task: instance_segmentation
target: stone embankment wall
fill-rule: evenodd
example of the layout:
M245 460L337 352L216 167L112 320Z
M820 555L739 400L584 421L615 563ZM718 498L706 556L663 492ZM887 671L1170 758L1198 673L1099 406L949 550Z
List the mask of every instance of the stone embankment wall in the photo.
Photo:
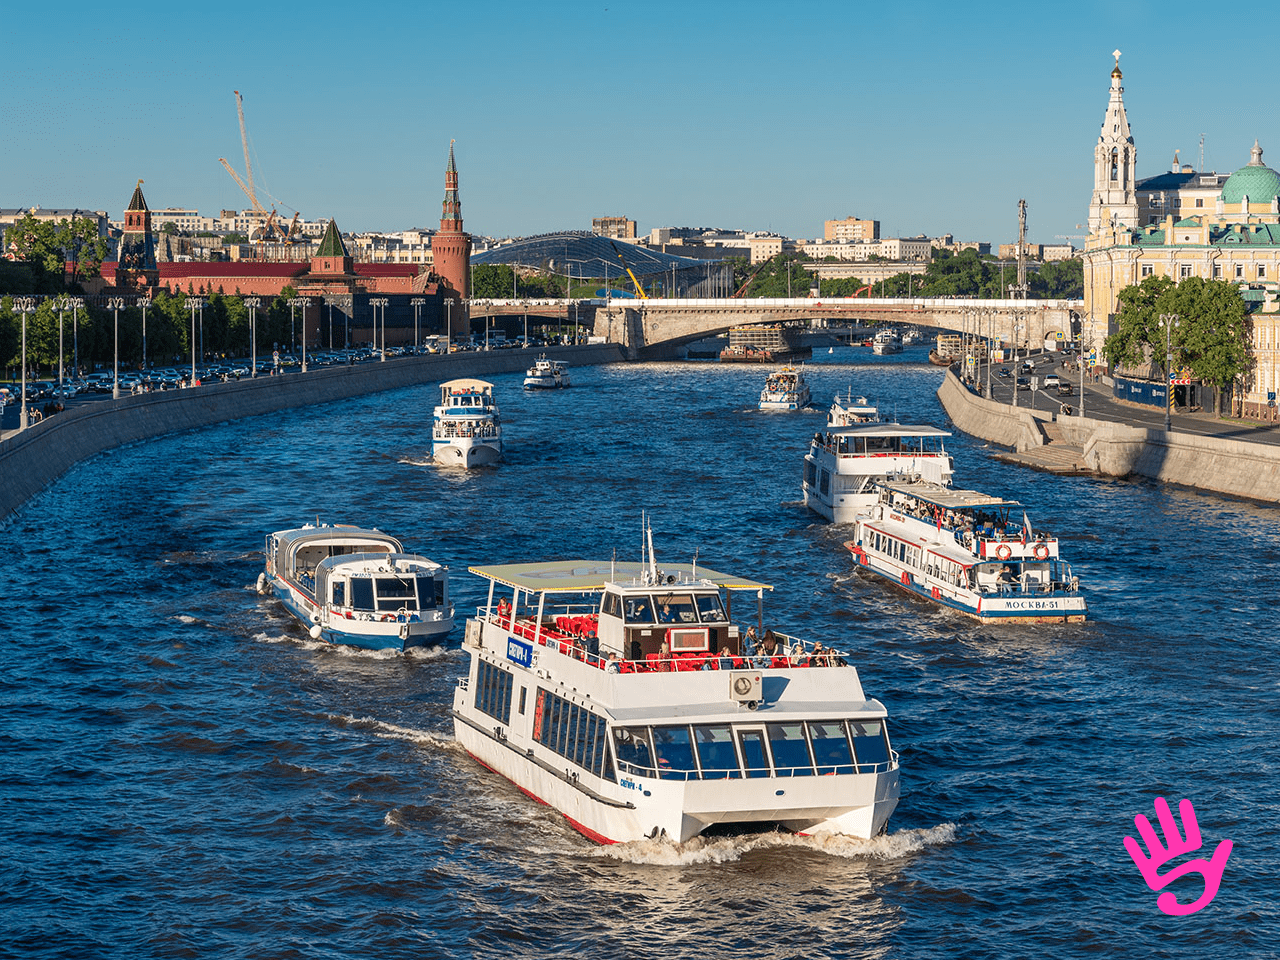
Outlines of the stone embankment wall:
M1159 430L1088 418L1058 416L1055 422L1064 442L1083 448L1085 464L1100 475L1121 478L1140 477L1268 503L1280 502L1280 446ZM1044 436L1038 424L1050 415L1023 410L1018 414L1009 407L971 394L951 372L938 392L944 407L955 425L966 433L1020 450L1043 444Z
M538 351L503 350L395 359L384 363L372 361L350 366L329 366L298 374L202 385L198 388L138 395L88 403L51 417L0 442L0 518L8 517L25 501L81 461L109 449L155 437L292 408L307 407L361 395L463 377L477 377L526 369ZM542 353L578 366L618 362L623 358L617 345L605 344L548 349Z

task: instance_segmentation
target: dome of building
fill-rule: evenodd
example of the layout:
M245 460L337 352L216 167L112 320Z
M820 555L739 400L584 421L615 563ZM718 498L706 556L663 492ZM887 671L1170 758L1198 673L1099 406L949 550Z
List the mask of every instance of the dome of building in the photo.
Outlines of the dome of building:
M1230 204L1239 204L1244 196L1248 197L1251 203L1270 203L1275 197L1280 196L1280 173L1262 164L1262 150L1256 140L1251 153L1251 161L1231 175L1224 184L1221 195L1223 202Z

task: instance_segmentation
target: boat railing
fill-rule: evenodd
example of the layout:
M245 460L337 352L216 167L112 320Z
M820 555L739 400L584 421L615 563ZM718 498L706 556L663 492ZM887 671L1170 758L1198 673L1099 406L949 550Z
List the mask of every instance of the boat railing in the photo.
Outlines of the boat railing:
M748 768L745 772L745 779L766 778L790 778L812 776L824 776L836 774L857 775L888 773L898 767L898 753L892 750L892 760L872 763L821 764L800 766L777 766L770 768ZM705 780L744 779L744 771L741 767L721 768L679 769L664 765L655 767L635 764L628 761L618 760L616 766L620 774L658 779L690 781Z
M1002 597L1047 596L1062 594L1074 594L1079 592L1078 578L1073 577L1069 580L1032 581L1009 583L1000 583L984 585L981 591L986 595L997 595Z

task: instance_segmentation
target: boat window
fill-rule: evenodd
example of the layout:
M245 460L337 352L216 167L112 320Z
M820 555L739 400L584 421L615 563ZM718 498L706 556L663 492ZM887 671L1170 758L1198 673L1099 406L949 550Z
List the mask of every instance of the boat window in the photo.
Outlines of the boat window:
M598 746L598 728L599 718L588 711L586 718L586 723L584 735L580 740L581 746L577 759L578 764L589 770L596 770L596 765L594 761Z
M605 615L621 618L621 613L620 598L618 594L606 593L603 598L601 612Z
M513 679L510 673L483 659L478 665L475 703L478 710L506 724L510 722L510 708Z
M701 621L705 623L719 623L727 621L719 594L701 594L696 596L696 601Z
M816 465L810 461L806 461L805 466L805 472L804 481L808 486L812 487L816 478Z
M716 725L696 726L694 730L699 760L704 779L734 779L741 778L742 774L738 761L730 725Z
M844 724L839 721L823 721L821 722L809 722L808 726L818 774L854 773L854 759Z
M763 730L742 730L738 735L741 752L747 778L766 778L770 776L770 766L765 748Z
M434 582L434 602L437 607L444 607L446 600L446 582L444 578L437 578Z
M331 602L336 606L345 606L345 581L340 580L332 581L332 591Z
M415 578L410 576L400 577L378 577L376 582L378 599L377 609L381 611L396 610L402 607L414 607L416 598L415 587Z
M374 611L373 581L369 578L356 578L351 580L351 605L353 609L367 611Z
M629 624L646 623L652 623L654 619L652 605L649 596L637 596L635 597L627 597L624 604L626 612L625 621Z
M618 762L645 771L652 771L654 766L647 727L636 728L614 728L614 746Z
M653 728L654 747L657 760L659 777L665 779L697 779L697 774L689 728L683 725L678 726L661 726Z
M880 720L860 721L849 721L857 760L860 765L888 763L890 758L887 736Z
M822 469L819 486L820 493L825 495L829 493L830 487L830 480L831 476L828 470Z
M805 735L803 722L767 724L767 729L775 767L778 777L813 775L813 763Z
M659 623L697 623L697 616L691 595L668 594L655 596L655 601Z
M436 595L437 585L435 579L430 576L418 576L418 587L419 609L432 609L438 604Z

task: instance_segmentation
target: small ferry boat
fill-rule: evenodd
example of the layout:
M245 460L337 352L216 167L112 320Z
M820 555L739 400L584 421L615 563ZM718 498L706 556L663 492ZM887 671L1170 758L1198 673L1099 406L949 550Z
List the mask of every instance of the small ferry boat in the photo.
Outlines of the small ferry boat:
M804 500L809 509L836 523L849 523L877 502L876 482L894 479L922 479L948 486L953 472L952 459L945 449L944 440L950 433L933 427L877 422L870 422L846 427L830 427L814 436L805 457L803 482Z
M899 797L899 762L889 743L884 705L867 697L848 654L783 635L770 653L747 649L750 641L734 622L723 590L755 593L758 619L766 584L685 563L656 567L649 535L648 562L569 560L469 568L490 583L487 601L467 626L463 648L471 663L454 691L454 738L480 763L510 780L525 794L558 810L583 835L601 844L663 838L680 843L709 831L744 828L871 838L883 832Z
M896 331L886 329L877 333L872 340L873 354L880 355L898 354L902 352L902 341Z
M309 524L299 528L274 532L265 538L265 570L258 576L258 592L276 596L307 630L312 639L373 649L404 649L440 641L453 627L454 612L448 589L448 568L422 556L405 553L399 540L380 531L348 525Z
M500 418L491 383L475 379L463 378L442 383L440 403L434 410L433 441L433 457L438 463L468 468L496 463L503 453Z
M759 397L759 410L796 410L808 406L811 400L810 389L804 377L803 370L791 366L787 366L769 375Z
M953 356L940 354L936 348L930 350L928 357L931 364L938 366L949 366L959 358Z
M870 404L866 397L854 397L850 389L844 398L836 394L828 414L827 427L842 427L881 422L877 407Z
M916 595L987 623L1083 622L1088 612L1077 578L1060 556L1058 540L1045 532L1034 532L1024 509L1021 526L1012 523L1011 512L1022 504L968 490L960 490L925 481L876 483L877 503L854 521L855 537L845 544L862 570L879 576Z
M924 341L924 333L917 327L912 326L906 329L902 334L900 340L902 346L904 347L916 345Z
M567 370L567 365L564 361L550 360L544 356L537 359L533 365L527 371L523 386L527 389L546 389L565 388L570 386L570 380Z

